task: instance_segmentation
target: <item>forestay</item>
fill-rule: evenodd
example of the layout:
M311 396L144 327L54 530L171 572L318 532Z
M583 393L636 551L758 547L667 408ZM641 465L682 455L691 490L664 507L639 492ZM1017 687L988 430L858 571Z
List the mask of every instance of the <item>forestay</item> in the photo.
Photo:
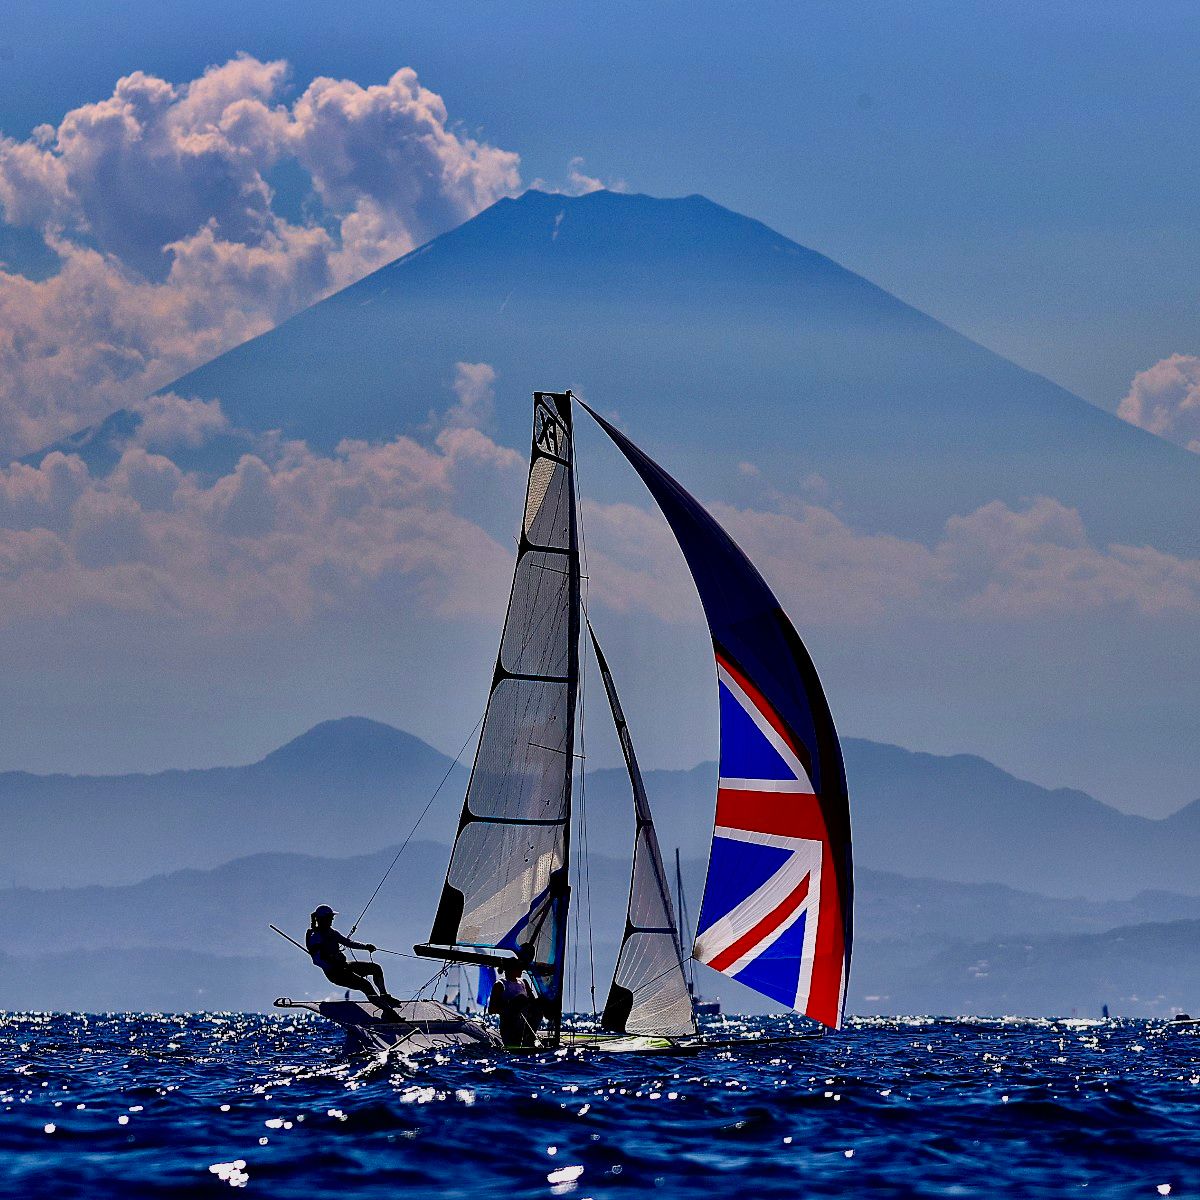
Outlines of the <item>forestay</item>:
M696 1033L692 1003L681 957L676 923L649 802L615 684L593 629L589 630L629 776L635 815L635 836L632 872L624 934L601 1022L604 1029L621 1033L684 1036Z
M619 431L588 409L634 466L662 510L684 554L705 610L716 655L721 729L720 772L714 834L694 953L695 958L781 1003L835 1028L840 1024L851 952L852 866L848 802L842 755L832 718L814 666L797 633L757 569L709 513L668 474Z
M567 867L577 683L580 588L569 394L535 393L533 438L526 500L512 590L483 725L444 888L428 944L416 948L427 956L497 965L514 958L520 948L533 955L529 970L555 1028L562 1000L562 972L568 899Z

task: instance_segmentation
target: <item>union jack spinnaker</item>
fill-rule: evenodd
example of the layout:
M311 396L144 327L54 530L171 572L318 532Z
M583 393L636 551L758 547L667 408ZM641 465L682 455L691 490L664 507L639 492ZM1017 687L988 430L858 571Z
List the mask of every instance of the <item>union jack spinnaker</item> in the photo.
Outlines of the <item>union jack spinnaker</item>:
M851 953L853 876L849 808L841 747L821 684L805 646L760 573L720 525L681 485L611 424L583 404L631 463L660 507L681 548L696 585L710 629L716 657L720 720L720 763L714 834L693 954L700 961L800 1013L835 1028L841 1023Z

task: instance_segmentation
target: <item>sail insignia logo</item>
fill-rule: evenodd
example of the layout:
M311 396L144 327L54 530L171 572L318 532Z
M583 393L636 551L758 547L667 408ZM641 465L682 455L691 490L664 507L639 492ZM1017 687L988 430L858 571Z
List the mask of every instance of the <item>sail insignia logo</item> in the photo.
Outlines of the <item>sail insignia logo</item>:
M560 419L546 407L539 405L537 412L537 427L535 431L535 444L539 449L556 457L563 457L560 448L560 437L562 430Z

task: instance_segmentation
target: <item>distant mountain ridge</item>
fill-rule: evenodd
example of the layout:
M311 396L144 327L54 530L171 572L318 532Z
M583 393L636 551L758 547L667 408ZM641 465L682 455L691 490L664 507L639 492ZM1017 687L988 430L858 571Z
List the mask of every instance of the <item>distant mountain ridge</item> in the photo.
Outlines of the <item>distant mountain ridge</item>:
M1200 986L1200 919L1128 925L1097 933L1063 935L1044 930L1031 934L952 944L941 949L924 963L900 966L860 981L861 988L876 986L880 990L858 1010L878 1013L923 1012L1099 1016L1105 1004L1115 1015L1166 1016L1194 1009ZM884 962L867 960L870 971L877 973Z
M278 850L341 854L362 853L401 835L444 777L446 803L432 808L422 832L443 842L453 837L467 771L419 739L385 724L358 717L321 723L253 763L247 765L117 776L43 776L20 772L0 773L0 880L27 884L130 883L164 870L216 866L240 854Z
M738 495L738 462L752 461L774 487L792 490L813 470L828 482L848 519L911 536L936 537L947 517L999 499L1015 506L1032 496L1052 496L1079 510L1097 542L1153 543L1170 552L1200 555L1200 461L1000 357L822 255L698 195L674 200L601 191L576 198L531 191L499 202L460 226L174 382L166 390L220 402L236 427L260 432L277 429L328 451L344 438L384 439L424 433L458 361L487 362L498 372L496 427L507 445L525 444L529 392L537 387L573 387L603 409L619 411L649 450L669 444L671 464L703 478L716 497ZM60 444L101 467L113 461L138 420L124 411ZM213 449L228 460L245 449L235 436ZM595 485L609 468L599 463L589 477Z
M131 883L172 869L213 867L250 852L287 852L339 857L367 853L404 837L439 785L441 790L419 829L419 837L446 847L455 833L469 764L452 760L413 736L375 720L350 718L322 723L247 766L107 777L0 774L0 882L34 886ZM1153 888L1189 894L1200 892L1200 802L1160 821L1122 814L1078 791L1041 789L973 756L941 757L849 738L844 746L850 782L857 863L861 867L969 884L993 882L1049 896L1121 900ZM650 770L645 777L664 843L697 860L705 855L711 830L716 765L705 763L689 771ZM622 768L588 772L587 804L607 819L590 823L593 850L619 860L629 852L631 824L628 784Z
M450 763L446 757L417 737L387 724L361 717L348 717L321 722L268 754L250 767L266 773L274 770L309 775L318 773L339 777L368 774L383 769L396 769L426 773L444 770Z
M275 995L323 997L329 988L304 956L268 929L269 921L298 936L313 905L324 900L344 909L342 928L349 928L395 856L391 846L368 856L339 859L286 853L242 857L212 870L166 873L129 886L0 891L0 1008L267 1008ZM861 869L857 882L857 935L847 1006L856 1013L1097 1013L1104 1002L1119 1014L1162 1017L1200 993L1200 898L1147 893L1125 902L1053 900L997 885L963 885ZM444 846L412 842L363 922L359 933L390 949L404 951L427 935L442 877ZM592 927L597 985L605 988L623 918L629 863L598 854L590 859L590 908L583 888L576 889L582 930ZM768 1001L700 967L701 994L719 994L732 1011L762 1011ZM381 954L392 990L409 992L428 979L428 964ZM705 872L703 859L683 863L690 896L697 897Z

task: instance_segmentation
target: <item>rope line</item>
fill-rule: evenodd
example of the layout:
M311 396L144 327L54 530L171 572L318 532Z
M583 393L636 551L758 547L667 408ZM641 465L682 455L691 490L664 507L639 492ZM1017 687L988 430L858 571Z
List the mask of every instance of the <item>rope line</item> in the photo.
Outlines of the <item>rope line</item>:
M350 929L348 936L352 937L366 913L371 906L423 820L430 810L437 796L455 768L467 746L482 726L484 714L479 719L460 747L453 760L435 789L374 890L366 904Z

